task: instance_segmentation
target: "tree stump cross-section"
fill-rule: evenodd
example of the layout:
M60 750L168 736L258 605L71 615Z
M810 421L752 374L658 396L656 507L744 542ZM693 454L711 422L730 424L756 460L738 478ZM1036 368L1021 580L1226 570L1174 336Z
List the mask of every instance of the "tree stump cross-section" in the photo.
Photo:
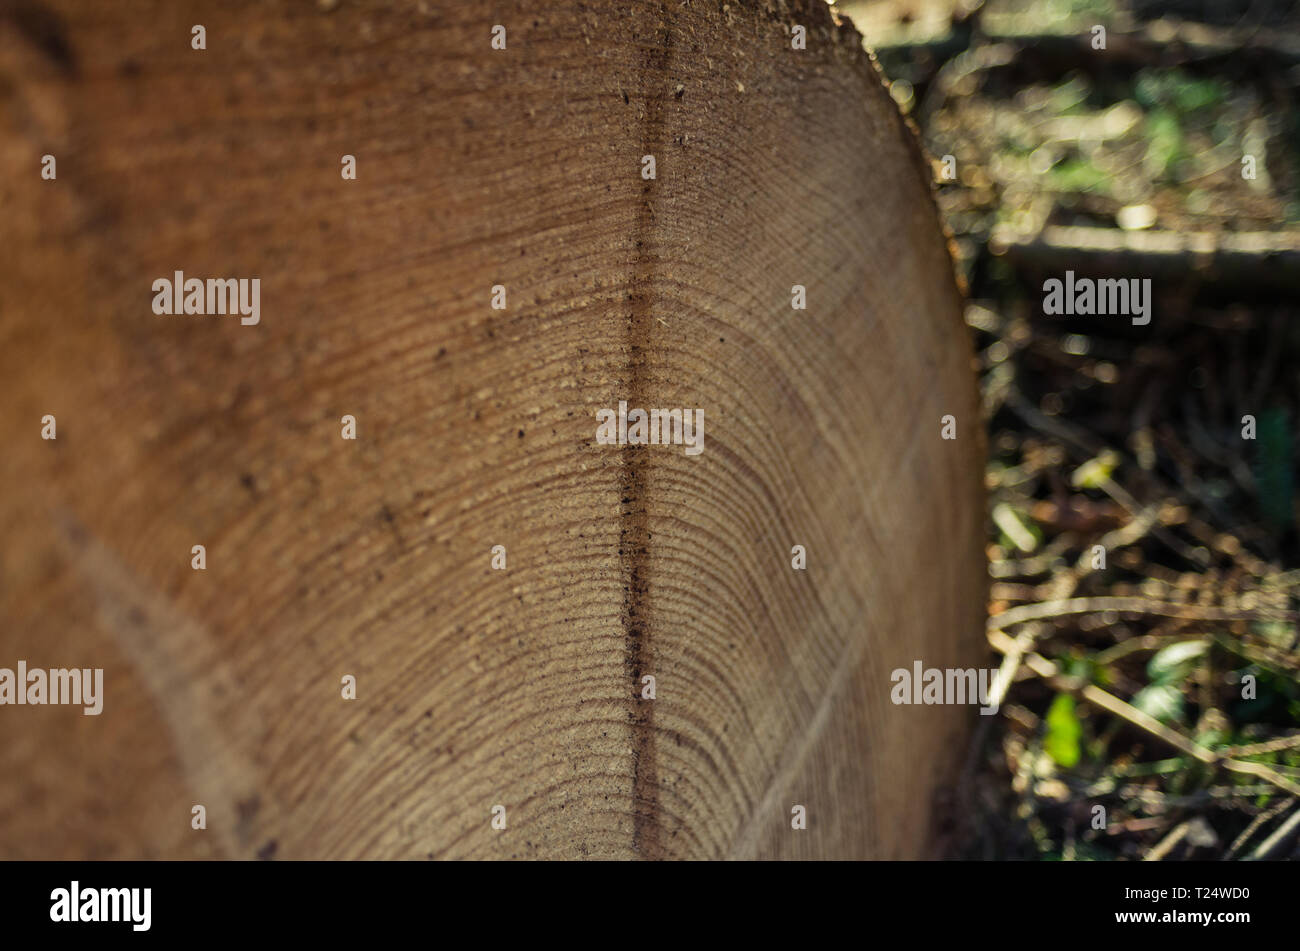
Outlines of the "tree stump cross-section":
M0 705L0 858L900 858L932 854L936 799L954 778L973 708L892 704L892 669L979 665L983 614L982 443L969 340L925 165L854 30L818 2L337 2L2 0L0 29L0 667L103 669L103 712L53 705ZM154 283L178 272L196 278L259 280L259 319L153 311ZM597 413L620 406L703 411L702 447L598 443ZM955 418L957 439L940 438L942 417Z

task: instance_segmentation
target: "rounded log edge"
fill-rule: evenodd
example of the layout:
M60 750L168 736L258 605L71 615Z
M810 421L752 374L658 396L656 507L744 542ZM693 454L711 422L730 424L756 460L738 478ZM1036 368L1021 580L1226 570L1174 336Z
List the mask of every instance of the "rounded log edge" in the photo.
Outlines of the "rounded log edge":
M892 703L894 669L978 667L983 656L982 440L968 334L924 164L854 30L818 2L288 3L108 4L47 0L1 4L0 271L0 667L103 669L102 713L55 705L0 705L0 856L7 858L901 858L933 855L937 800L952 784L975 708ZM184 276L260 280L259 320L153 312L155 280ZM597 413L627 407L702 410L702 447L598 443ZM40 177L44 154L57 157L57 178ZM793 26L806 26L806 49L792 49Z

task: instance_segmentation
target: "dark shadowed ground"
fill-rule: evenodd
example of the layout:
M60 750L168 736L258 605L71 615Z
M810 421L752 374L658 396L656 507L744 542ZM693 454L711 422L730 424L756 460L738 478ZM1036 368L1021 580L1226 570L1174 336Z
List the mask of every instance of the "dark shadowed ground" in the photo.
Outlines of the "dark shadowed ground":
M841 7L873 43L899 103L917 123L935 163L940 199L971 294L966 320L976 336L989 436L990 659L1018 672L999 716L984 719L955 817L963 857L1065 859L1300 858L1300 650L1296 619L1300 572L1296 471L1300 341L1300 3L1198 0L989 0L985 4L895 0ZM1043 282L1068 270L1095 278L1152 280L1151 322L1137 325L1127 316L1045 316Z

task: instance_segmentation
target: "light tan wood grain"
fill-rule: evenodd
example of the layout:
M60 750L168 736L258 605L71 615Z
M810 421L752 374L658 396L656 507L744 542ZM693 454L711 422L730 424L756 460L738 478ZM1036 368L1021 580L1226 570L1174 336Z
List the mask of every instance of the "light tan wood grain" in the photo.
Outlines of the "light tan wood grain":
M104 667L104 714L53 706L0 706L0 858L912 857L931 849L935 796L952 779L973 709L890 704L892 668L979 664L983 605L981 457L970 345L923 164L856 36L818 3L581 3L313 2L2 2L0 19L0 665ZM181 269L189 276L261 278L261 321L152 314L152 281ZM597 446L595 412L619 403L705 410L705 449ZM808 26L807 50L790 49L792 23ZM958 440L939 439L942 415L958 417ZM808 830L790 829L791 805L807 806ZM357 181L340 179L341 155L357 156ZM507 310L488 307L492 284L507 286ZM808 287L808 310L791 309L791 285ZM42 415L57 416L58 440L40 439ZM340 439L341 415L356 416L358 440ZM207 546L207 571L190 569L192 545ZM193 804L207 806L208 830L190 829ZM44 153L57 156L57 181L39 177ZM657 700L638 699L645 673L657 677ZM507 26L507 50L489 48L493 24ZM342 675L357 677L358 700L340 698ZM492 805L507 806L508 829L490 828ZM206 26L207 50L190 49L193 23ZM507 546L508 570L490 570L495 544ZM807 546L808 570L791 570L794 544ZM642 155L656 155L657 178L641 179Z

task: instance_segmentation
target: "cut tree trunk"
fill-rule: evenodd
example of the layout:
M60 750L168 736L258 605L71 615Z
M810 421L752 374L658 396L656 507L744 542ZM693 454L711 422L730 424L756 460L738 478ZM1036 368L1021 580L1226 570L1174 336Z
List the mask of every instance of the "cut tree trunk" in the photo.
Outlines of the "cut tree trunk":
M853 30L817 2L719 3L153 2L0 2L0 668L103 668L102 714L59 705L0 705L0 858L907 857L932 854L936 798L954 778L975 708L891 703L894 668L980 666L983 657L982 448L969 341L924 162ZM258 278L261 318L154 314L154 282L179 271L191 278ZM627 406L703 409L704 448L599 444L597 412ZM792 49L792 25L807 27L807 49ZM806 287L807 309L792 307L792 286Z

